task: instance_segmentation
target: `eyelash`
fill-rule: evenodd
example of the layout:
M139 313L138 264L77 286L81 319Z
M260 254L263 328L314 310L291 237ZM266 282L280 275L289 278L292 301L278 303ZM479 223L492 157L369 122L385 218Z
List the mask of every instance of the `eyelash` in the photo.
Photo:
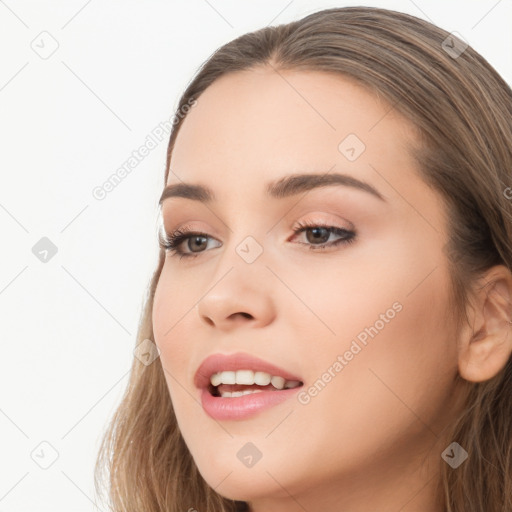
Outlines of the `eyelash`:
M173 256L179 256L180 258L193 258L198 256L205 251L201 251L196 253L184 253L177 250L181 243L195 236L210 238L206 233L194 232L185 227L174 231L171 233L163 233L159 232L158 239L160 247ZM316 228L325 228L333 234L346 237L333 242L319 245L312 245L301 243L301 245L309 245L309 250L322 250L344 244L349 244L354 242L356 237L355 231L319 223L315 223L299 222L297 227L293 230L295 235L299 234L309 229Z

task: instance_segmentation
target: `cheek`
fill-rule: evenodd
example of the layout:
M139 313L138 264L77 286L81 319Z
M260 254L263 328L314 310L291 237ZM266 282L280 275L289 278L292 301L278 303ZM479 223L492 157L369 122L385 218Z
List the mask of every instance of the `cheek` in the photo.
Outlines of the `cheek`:
M328 302L323 306L324 319L336 333L336 337L328 334L317 338L314 343L316 350L310 350L307 355L312 371L307 375L309 386L302 395L302 409L297 416L298 422L315 423L315 449L324 452L325 460L335 464L339 457L355 460L365 453L370 457L372 453L398 442L405 443L414 436L425 436L433 442L444 425L444 416L448 412L457 369L456 341L453 325L449 317L449 276L440 265L420 286L415 287L430 271L416 270L415 275L404 279L397 275L387 274L387 284L375 280L370 281L376 288L363 290L347 277L344 288L347 293L338 293L336 307L326 314L330 307ZM335 438L349 440L347 444L341 443L339 451L334 443ZM328 289L331 294L336 295L336 288L330 284Z
M190 315L194 314L193 308L196 301L192 297L188 298L184 292L187 287L181 287L179 292L174 281L169 278L167 273L163 270L154 295L152 318L155 342L160 351L160 360L173 402L179 404L183 399L180 391L182 387L192 393L190 377L187 373L189 367L191 344L191 330L188 328Z
M275 432L274 442L288 444L294 437L298 440L305 432L309 432L305 456L312 465L315 459L321 459L324 472L349 471L368 464L376 464L391 457L399 459L400 453L413 452L422 446L431 446L445 426L443 417L450 409L450 398L455 368L444 359L446 352L443 345L450 342L440 329L432 330L433 322L423 316L423 324L419 323L409 303L374 337L369 336L366 345L358 342L359 347L339 373L328 370L333 368L339 355L343 355L350 346L349 339L339 351L331 349L310 381L313 393L309 397L309 402L298 406L295 410L296 429L284 428ZM287 456L285 448L281 456Z
M183 348L187 346L186 340L183 336L184 327L195 312L193 308L201 294L195 293L192 285L181 280L166 267L167 263L163 267L155 292L152 316L154 334L156 343L162 351L165 351ZM173 340L181 338L182 344L172 344Z

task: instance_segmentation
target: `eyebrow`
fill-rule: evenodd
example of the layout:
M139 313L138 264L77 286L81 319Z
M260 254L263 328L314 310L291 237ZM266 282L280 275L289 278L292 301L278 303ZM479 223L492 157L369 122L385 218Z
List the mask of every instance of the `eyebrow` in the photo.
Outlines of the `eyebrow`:
M367 192L385 202L386 201L380 192L368 183L348 175L336 173L334 174L295 174L284 177L277 181L269 183L266 187L266 192L268 196L277 199L281 199L295 195L321 187L332 186L346 186ZM185 183L181 182L176 184L169 185L165 187L159 201L160 205L166 198L177 197L184 198L210 204L216 200L213 190L203 185Z

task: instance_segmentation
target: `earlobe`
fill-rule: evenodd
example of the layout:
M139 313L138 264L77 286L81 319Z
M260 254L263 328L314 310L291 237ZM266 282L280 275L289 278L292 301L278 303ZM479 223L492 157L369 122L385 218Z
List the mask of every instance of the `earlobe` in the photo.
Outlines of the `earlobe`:
M473 329L463 331L459 346L459 357L458 366L461 377L472 382L481 382L492 379L505 367L512 354L512 308L511 304L512 292L512 275L506 266L498 265L489 270L483 279L485 284L478 290L476 298L476 306L472 314Z

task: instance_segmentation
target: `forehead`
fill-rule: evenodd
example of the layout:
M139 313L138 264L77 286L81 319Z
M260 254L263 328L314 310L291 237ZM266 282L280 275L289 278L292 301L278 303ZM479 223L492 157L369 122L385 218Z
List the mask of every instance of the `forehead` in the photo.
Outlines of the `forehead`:
M334 73L311 71L278 71L268 67L230 73L217 80L202 93L182 124L173 151L168 183L176 183L180 180L207 183L213 187L260 187L280 176L300 172L325 172L335 166L337 170L350 171L359 178L375 180L375 173L368 163L379 166L391 164L396 168L403 169L415 164L405 146L415 142L412 126L386 103L350 79ZM345 141L356 144L355 150L362 153L355 160L347 159Z

